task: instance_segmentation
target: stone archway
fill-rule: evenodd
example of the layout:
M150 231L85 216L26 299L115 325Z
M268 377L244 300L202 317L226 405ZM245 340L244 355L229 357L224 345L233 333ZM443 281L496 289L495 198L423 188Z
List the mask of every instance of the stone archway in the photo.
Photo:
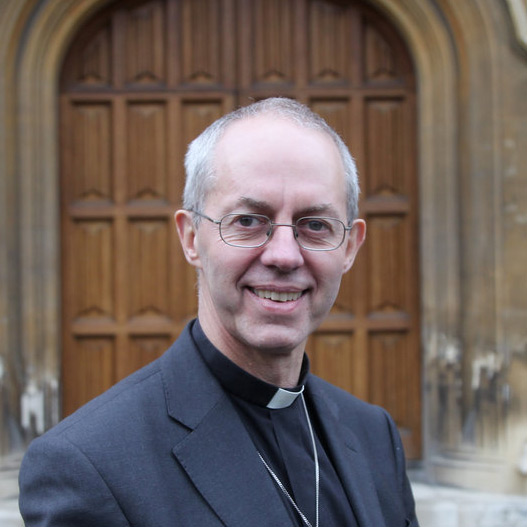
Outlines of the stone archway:
M70 39L75 31L88 16L106 3L100 0L82 2L48 2L26 31L28 38L20 52L20 60L17 65L18 83L16 90L20 115L17 139L17 162L20 186L21 206L19 213L20 245L23 264L19 271L22 288L19 332L26 377L26 393L31 401L42 401L41 417L37 421L48 427L59 418L59 291L58 254L59 248L58 225L58 174L56 85L61 60ZM433 210L436 217L456 205L455 185L436 175L441 173L455 175L455 145L454 141L455 115L453 109L455 68L446 33L439 23L433 23L435 15L430 7L421 5L419 9L406 9L391 2L378 1L378 5L400 26L415 54L417 70L421 81L420 122L420 148L422 152L420 163L422 206L426 211ZM451 240L446 250L430 245L435 224L455 224L455 214L446 214L436 222L423 224L423 252L429 255L432 250L452 255L448 266L456 267L455 240ZM427 59L439 49L443 50L442 61L432 69ZM444 196L447 207L438 206L437 196ZM423 276L433 275L433 269L424 267ZM424 280L425 285L438 283L436 275L432 280ZM436 292L424 290L425 297L432 297ZM454 238L456 229L448 229Z
M7 241L0 255L2 266L15 255L18 265L0 275L0 308L6 322L2 344L8 352L4 355L3 371L14 372L1 395L5 400L8 413L29 436L58 421L60 398L59 285L58 170L57 134L57 83L61 62L70 40L85 19L109 2L103 0L37 0L24 2L12 1L4 4L0 24L0 54L6 66L0 81L0 116L7 125L0 148L0 170L5 176L2 180L0 236ZM493 34L492 7L470 3L444 4L444 13L430 0L377 0L370 2L386 13L406 38L413 56L420 86L418 137L420 152L419 164L421 199L422 328L426 387L436 386L438 362L456 364L460 357L460 339L472 336L471 329L463 335L459 324L464 299L460 291L461 270L466 264L460 249L460 175L465 164L480 163L487 182L493 183L486 167L496 163L491 153L480 153L479 138L498 134L494 128L488 132L474 127L467 132L457 101L474 85L471 95L489 92L477 104L489 106L491 114L496 105L497 53L491 43ZM467 30L484 35L490 51L488 68L484 70L486 85L480 88L468 66L471 53L478 58L478 39L468 41ZM424 400L427 407L426 437L435 431L434 399L425 391ZM6 434L1 437L4 452L12 450L13 439ZM459 153L459 136L470 146L464 154ZM474 301L483 302L492 294L487 289ZM430 441L429 452L427 458L435 447ZM477 222L479 211L475 211L473 221ZM24 402L20 415L20 397ZM487 222L492 222L492 208Z
M49 3L39 17L34 19L28 40L20 56L18 93L21 116L18 133L19 145L24 144L24 151L18 151L22 200L20 214L21 249L25 263L19 271L23 291L20 324L21 346L29 375L27 384L44 396L43 421L47 427L57 419L59 406L58 379L59 360L58 313L59 309L57 256L58 252L57 183L58 166L57 159L56 83L61 59L68 41L85 18L105 3L100 1L84 2L82 8L75 2L61 3L60 6ZM422 28L425 22L433 19L433 12L424 10L406 11L386 2L391 8L391 16L408 36L411 48L421 50L416 55L416 62L421 81L421 130L428 132L420 136L420 147L423 152L420 163L423 209L430 210L432 204L437 204L436 196L445 196L449 194L437 186L444 178L434 177L434 170L454 175L453 166L444 167L445 163L455 163L455 156L443 154L455 150L450 131L455 127L455 119L449 104L454 98L454 66L452 57L446 52L440 68L427 72L428 62L417 28ZM428 45L429 54L438 49L449 50L447 38L437 26L437 42ZM449 196L447 203L456 204L455 196ZM453 215L448 215L440 223L444 226ZM435 77L437 69L441 70L440 82ZM421 239L426 242L434 237L427 235ZM36 267L41 271L37 276L33 271ZM423 246L426 253L430 253L425 242ZM444 207L436 207L439 215ZM378 2L380 7L386 9L382 2ZM443 152L439 151L438 145L442 145ZM416 13L422 18L416 21ZM454 228L447 231L455 234Z

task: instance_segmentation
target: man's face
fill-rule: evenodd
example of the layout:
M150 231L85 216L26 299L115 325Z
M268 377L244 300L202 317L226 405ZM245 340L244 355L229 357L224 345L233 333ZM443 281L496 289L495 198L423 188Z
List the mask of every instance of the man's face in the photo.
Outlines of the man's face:
M199 319L208 337L226 356L249 356L254 353L275 354L303 353L307 337L316 329L330 309L337 295L343 273L349 269L364 237L364 223L357 222L341 247L334 251L318 252L303 249L297 244L291 227L275 227L270 242L259 248L239 248L226 245L220 238L218 226L204 219L195 230L188 212L176 217L187 259L198 269L200 282ZM342 164L337 148L328 136L320 132L300 127L286 120L272 116L259 116L231 124L216 147L214 168L217 178L206 200L203 213L216 220L234 212L266 214L273 222L290 224L304 216L322 216L338 218L347 224L345 183Z

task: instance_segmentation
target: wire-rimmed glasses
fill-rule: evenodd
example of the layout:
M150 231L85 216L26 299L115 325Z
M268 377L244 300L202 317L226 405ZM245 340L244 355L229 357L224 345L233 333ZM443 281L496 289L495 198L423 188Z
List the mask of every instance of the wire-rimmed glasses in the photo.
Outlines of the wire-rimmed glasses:
M347 226L340 220L336 218L311 216L299 218L294 224L273 223L266 215L247 213L230 213L217 220L197 211L190 211L195 214L217 225L221 239L228 245L235 247L248 248L256 248L265 245L271 238L274 227L292 227L297 244L304 249L314 251L330 251L338 249L344 241L347 231L351 230L352 226Z

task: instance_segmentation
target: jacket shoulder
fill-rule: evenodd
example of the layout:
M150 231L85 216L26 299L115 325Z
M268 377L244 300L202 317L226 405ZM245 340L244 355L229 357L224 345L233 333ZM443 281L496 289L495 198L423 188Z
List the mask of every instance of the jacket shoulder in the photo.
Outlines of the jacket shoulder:
M60 422L41 437L47 439L65 434L72 439L76 438L85 444L87 437L93 437L96 432L100 437L125 430L132 426L140 426L142 422L147 422L156 419L161 415L166 416L165 386L168 371L177 369L179 362L184 361L189 351L193 351L189 341L188 328L181 335L165 352L162 356L130 375L84 405Z
M310 374L309 379L309 384L315 392L323 397L330 405L334 405L338 408L339 412L355 412L364 415L381 418L385 418L387 413L385 409L377 405L365 401L315 375Z

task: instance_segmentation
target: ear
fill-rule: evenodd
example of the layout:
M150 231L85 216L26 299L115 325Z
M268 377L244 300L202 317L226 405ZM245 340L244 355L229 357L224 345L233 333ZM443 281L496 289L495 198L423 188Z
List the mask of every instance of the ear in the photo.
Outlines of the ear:
M192 217L192 213L186 210L177 210L174 216L176 226L181 244L186 260L195 267L200 268L201 264L198 250L197 249L197 242L196 238L197 234L196 227Z
M358 219L353 222L352 228L349 234L346 246L346 256L343 267L343 274L347 272L352 266L356 256L361 246L365 239L366 233L366 225L365 221L361 219Z

